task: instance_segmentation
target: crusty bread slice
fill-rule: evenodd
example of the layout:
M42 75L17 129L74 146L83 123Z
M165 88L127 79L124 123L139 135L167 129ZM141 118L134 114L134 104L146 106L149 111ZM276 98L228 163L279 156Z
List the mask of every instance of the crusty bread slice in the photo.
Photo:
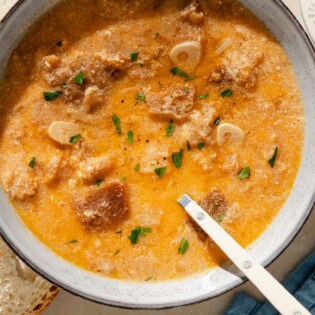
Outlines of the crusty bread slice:
M5 243L0 236L0 315L6 315L39 314L52 300L58 293L59 289L38 275L23 263L12 251Z

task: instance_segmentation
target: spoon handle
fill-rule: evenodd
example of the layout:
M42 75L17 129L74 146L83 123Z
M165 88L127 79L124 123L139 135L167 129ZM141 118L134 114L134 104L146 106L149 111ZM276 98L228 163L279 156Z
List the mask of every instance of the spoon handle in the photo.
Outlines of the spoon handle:
M233 238L194 201L187 195L183 195L178 201L182 206L204 231L221 249L229 258L261 292L281 314L288 315L310 315L312 314L301 305L271 274L249 255L247 253Z

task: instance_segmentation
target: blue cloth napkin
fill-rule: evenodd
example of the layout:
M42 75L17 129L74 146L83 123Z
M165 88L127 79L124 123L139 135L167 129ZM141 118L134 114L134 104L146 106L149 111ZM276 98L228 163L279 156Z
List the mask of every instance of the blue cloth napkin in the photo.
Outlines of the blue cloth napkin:
M315 315L315 252L301 262L283 283L284 287L300 301L311 313ZM249 295L243 292L241 292L235 296L225 315L274 315L279 314L275 308L267 301L262 303L259 302Z

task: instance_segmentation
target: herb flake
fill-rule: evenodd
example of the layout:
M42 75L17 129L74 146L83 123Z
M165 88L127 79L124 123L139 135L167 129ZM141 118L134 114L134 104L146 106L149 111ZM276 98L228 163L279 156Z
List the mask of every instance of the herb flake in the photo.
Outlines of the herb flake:
M34 168L36 163L36 158L34 157L32 157L28 165L30 166L28 167Z
M223 214L219 214L217 217L217 221L220 222L222 222L224 219L224 215Z
M133 62L137 61L137 60L139 53L140 52L133 52L131 53L130 54L130 58L131 62Z
M242 179L249 178L250 176L250 167L248 166L246 167L245 167L239 172L238 177L238 178Z
M172 118L169 122L169 124L166 128L166 135L164 136L169 137L173 134L173 133L175 129L174 124Z
M58 47L62 47L63 42L61 41L63 40L59 40L56 44Z
M84 74L80 71L74 78L74 80L73 78L74 82L80 86L82 86L84 82L85 78Z
M199 95L198 98L201 99L208 99L209 98L209 94L207 93L205 94Z
M50 91L48 92L43 92L44 99L47 101L52 101L56 99L56 98L62 94L62 91Z
M116 130L119 136L120 134L121 136L122 131L121 130L121 122L119 117L115 114L112 116L112 120L116 128Z
M171 73L174 75L178 75L184 77L185 81L188 81L193 79L196 77L192 77L177 67L175 67L171 69L170 72Z
M158 177L162 178L163 175L166 171L167 167L166 166L164 167L155 168L154 171Z
M73 244L78 243L78 240L74 239L70 241L66 244Z
M140 170L140 164L137 164L135 168L135 171L139 172Z
M204 148L205 144L204 142L200 142L197 146L198 149L201 150Z
M184 255L187 250L188 250L189 246L189 244L187 240L183 238L182 239L180 243L180 245L178 249L178 253L182 255Z
M219 125L221 120L219 115L214 121L213 124L214 126L218 126Z
M172 157L171 155L172 161L173 163L176 168L180 168L182 164L183 152L185 152L181 149L180 151L172 153Z
M128 144L133 144L133 135L134 137L133 131L129 130L127 134L128 140Z
M141 93L137 93L135 96L135 100L137 101L136 105L138 102L142 103L146 103L146 98L145 94Z
M124 182L126 181L127 177L125 176L121 178L121 181Z
M152 229L149 227L138 227L132 230L131 231L131 235L128 237L132 244L137 244L141 236L146 236L147 234L152 232Z
M268 161L268 162L272 168L274 167L276 160L278 152L278 147L276 147L274 151L273 155Z
M98 179L95 184L96 187L99 187L104 181L104 179Z
M73 144L75 144L78 140L82 138L82 135L80 134L76 134L78 135L75 135L71 137L69 142Z
M145 279L146 282L151 280L153 278L151 277L147 277L149 278Z
M227 89L221 92L221 97L231 97L233 95L233 91L229 89Z

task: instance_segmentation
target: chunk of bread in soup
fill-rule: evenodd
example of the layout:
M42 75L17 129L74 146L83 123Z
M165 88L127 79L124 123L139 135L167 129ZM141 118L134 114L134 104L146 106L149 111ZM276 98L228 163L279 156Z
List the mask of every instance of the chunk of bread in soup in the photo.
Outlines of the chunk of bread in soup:
M74 200L74 207L77 214L78 218L87 230L100 230L118 223L128 215L129 207L128 196L126 184L118 180L108 180L99 187L97 188L89 189L85 192L82 192L82 196L76 196Z
M4 79L0 82L0 183L25 224L38 239L67 261L87 270L116 279L140 281L161 281L188 277L226 262L226 257L189 217L176 200L186 192L195 200L245 248L258 238L269 226L289 196L299 168L303 146L304 114L300 90L289 58L281 45L257 17L235 0L66 0L60 2L32 26L11 54Z
M160 91L156 93L149 93L148 102L149 112L151 115L179 120L187 119L189 114L194 106L195 88L193 84L186 83L184 84L173 84L164 88Z

